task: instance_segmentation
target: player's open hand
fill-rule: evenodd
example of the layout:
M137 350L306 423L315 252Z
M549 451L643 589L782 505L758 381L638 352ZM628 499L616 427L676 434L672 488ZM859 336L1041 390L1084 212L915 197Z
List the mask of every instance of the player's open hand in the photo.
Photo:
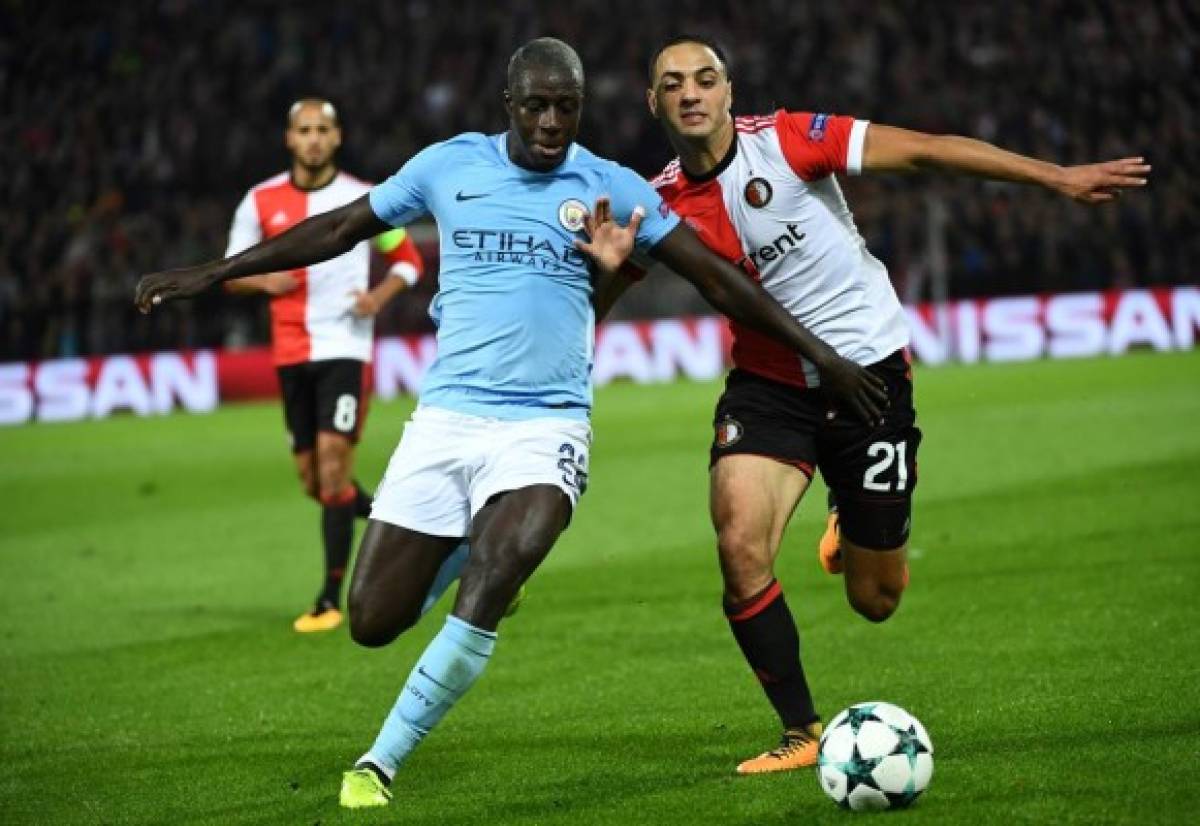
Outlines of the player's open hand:
M869 424L880 423L889 403L884 380L848 359L833 355L824 363L817 365L822 387L836 408L854 415Z
M584 217L584 230L590 241L576 240L575 247L593 259L598 266L609 272L616 272L630 255L633 249L638 229L644 215L644 210L640 205L634 209L628 225L622 227L618 225L612 215L610 199L603 196L597 199L593 211Z
M1147 176L1152 167L1141 157L1131 157L1099 163L1064 167L1058 179L1053 185L1054 189L1078 202L1086 204L1099 204L1113 201L1126 189L1143 187L1147 182Z
M351 308L351 313L355 316L361 318L370 318L375 316L380 310L382 305L378 298L368 291L355 290L351 294L353 301Z
M143 276L138 282L135 293L135 304L142 313L149 313L153 307L165 302L191 297L210 287L215 282L214 273L210 264L171 270Z

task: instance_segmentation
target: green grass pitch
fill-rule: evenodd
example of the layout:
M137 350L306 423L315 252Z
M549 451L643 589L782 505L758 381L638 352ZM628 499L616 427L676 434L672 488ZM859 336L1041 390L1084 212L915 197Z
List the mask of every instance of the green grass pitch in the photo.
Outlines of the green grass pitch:
M812 773L736 778L733 765L775 741L778 725L724 624L706 497L706 450L717 383L607 387L598 393L591 487L572 526L533 580L522 612L502 625L498 650L482 680L401 770L390 810L350 815L335 804L341 771L368 746L418 653L441 624L435 615L386 650L359 650L344 632L301 638L289 624L316 591L320 560L316 508L297 494L276 404L244 406L211 414L0 430L0 824L293 824L392 823L695 824L843 823L855 817L825 799ZM924 720L935 742L932 788L911 811L889 816L906 823L1196 823L1200 715L1200 352L1087 361L918 369L917 395L923 431L909 590L896 617L873 627L848 609L839 579L821 574L814 558L825 496L814 487L787 535L778 571L801 630L805 664L825 716L853 702L879 698L902 705ZM372 409L357 475L374 487L412 403L399 400Z

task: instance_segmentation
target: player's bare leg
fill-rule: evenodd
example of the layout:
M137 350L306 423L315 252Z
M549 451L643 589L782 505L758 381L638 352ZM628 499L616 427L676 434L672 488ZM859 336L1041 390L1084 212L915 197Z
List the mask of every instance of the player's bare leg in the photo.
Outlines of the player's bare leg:
M460 579L467 562L471 556L471 547L467 538L462 538L444 558L425 590L423 601L415 617L410 617L405 621L404 628L411 626L422 616L429 612L451 586ZM523 584L506 607L504 616L509 617L517 612L523 599L525 590ZM473 528L478 531L491 517L494 511L485 508L474 520ZM421 575L412 578L413 584L419 587L425 580L425 571ZM411 608L406 595L405 600L407 614ZM360 560L357 564L362 565L362 552L360 549Z
M523 584L540 564L568 523L571 512L570 501L560 489L551 485L535 485L499 495L483 508L473 521L471 537L471 554L462 575L453 614L477 628L494 631Z
M297 618L293 623L294 630L304 633L332 630L339 626L342 620L342 615L335 601L331 606L324 597L324 586L314 603L314 607ZM296 451L293 455L298 480L305 495L321 504L321 493L317 468L317 451L313 449ZM329 578L329 548L325 547L326 567L326 582Z
M318 478L316 454L315 450L310 449L293 453L298 480L304 494L318 503L321 501L321 490ZM353 452L346 464L345 475L350 478L349 484L353 486L356 494L355 505L355 517L366 519L370 516L372 497L352 476Z
M497 495L473 519L471 534L472 550L464 569L453 613L419 659L370 750L343 777L341 804L351 808L386 805L391 796L387 789L397 768L481 675L498 639L495 630L521 585L541 563L568 522L571 505L565 494L553 485L536 485ZM443 559L459 541L428 536L372 521L351 586L351 631L356 641L373 646L386 643L416 618L423 596Z
M323 500L346 495L354 456L354 448L349 438L339 433L322 431L317 434L316 465L320 495Z
M378 647L388 644L418 621L427 594L442 563L461 542L461 538L432 536L380 521L370 520L361 542L349 589L348 604L351 637L361 646Z
M888 619L898 607L902 594L908 583L907 545L884 551L865 548L842 536L840 540L841 556L844 568L847 599L855 610L868 620L878 623Z
M350 480L354 449L350 439L339 433L322 431L317 434L316 450L296 453L297 469L307 494L314 495L322 507L322 534L325 562L325 578L312 610L297 618L292 625L298 632L315 632L332 630L340 625L343 618L341 610L341 586L348 566L353 538L353 522L358 511L361 492Z
M319 489L317 477L315 457L315 450L310 449L294 452L293 457L298 479L305 496L319 502Z
M786 525L809 484L808 476L794 466L761 456L737 454L720 458L711 470L711 514L718 537L718 551L725 586L724 607L733 635L785 727L781 745L741 763L736 769L740 774L792 770L815 764L820 725L800 660L798 631L773 571Z
M793 512L809 485L808 477L796 467L765 457L741 454L722 457L710 471L710 513L718 538L718 551L727 602L742 603L761 593L774 579L773 566L778 553L784 531Z

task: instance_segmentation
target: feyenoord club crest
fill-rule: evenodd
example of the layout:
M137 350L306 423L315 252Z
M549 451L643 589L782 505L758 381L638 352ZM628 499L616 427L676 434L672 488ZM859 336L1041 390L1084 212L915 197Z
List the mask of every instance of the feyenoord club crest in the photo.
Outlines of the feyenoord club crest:
M773 195L773 191L771 186L768 181L762 178L757 177L751 179L746 185L744 192L746 202L751 206L757 208L765 207L770 201Z
M743 428L741 424L731 417L727 416L716 424L716 429L715 440L717 448L726 448L738 442L741 438L743 434Z
M576 199L569 199L559 204L558 217L561 225L570 232L578 232L584 228L584 219L587 213L587 209L584 203Z

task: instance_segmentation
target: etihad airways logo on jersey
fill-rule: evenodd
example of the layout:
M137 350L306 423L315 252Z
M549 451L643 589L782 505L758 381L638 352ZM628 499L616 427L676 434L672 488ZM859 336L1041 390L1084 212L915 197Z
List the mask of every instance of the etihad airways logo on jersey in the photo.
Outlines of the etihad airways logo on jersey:
M753 250L739 261L738 265L749 272L759 271L763 265L780 259L792 250L798 247L800 243L805 237L805 233L799 231L799 225L791 223L786 224L787 232L780 235L767 244Z
M585 256L570 244L564 244L559 239L549 240L527 232L503 230L461 229L452 232L452 241L457 249L474 253L474 260L478 262L511 264L561 272L570 272L586 266Z

